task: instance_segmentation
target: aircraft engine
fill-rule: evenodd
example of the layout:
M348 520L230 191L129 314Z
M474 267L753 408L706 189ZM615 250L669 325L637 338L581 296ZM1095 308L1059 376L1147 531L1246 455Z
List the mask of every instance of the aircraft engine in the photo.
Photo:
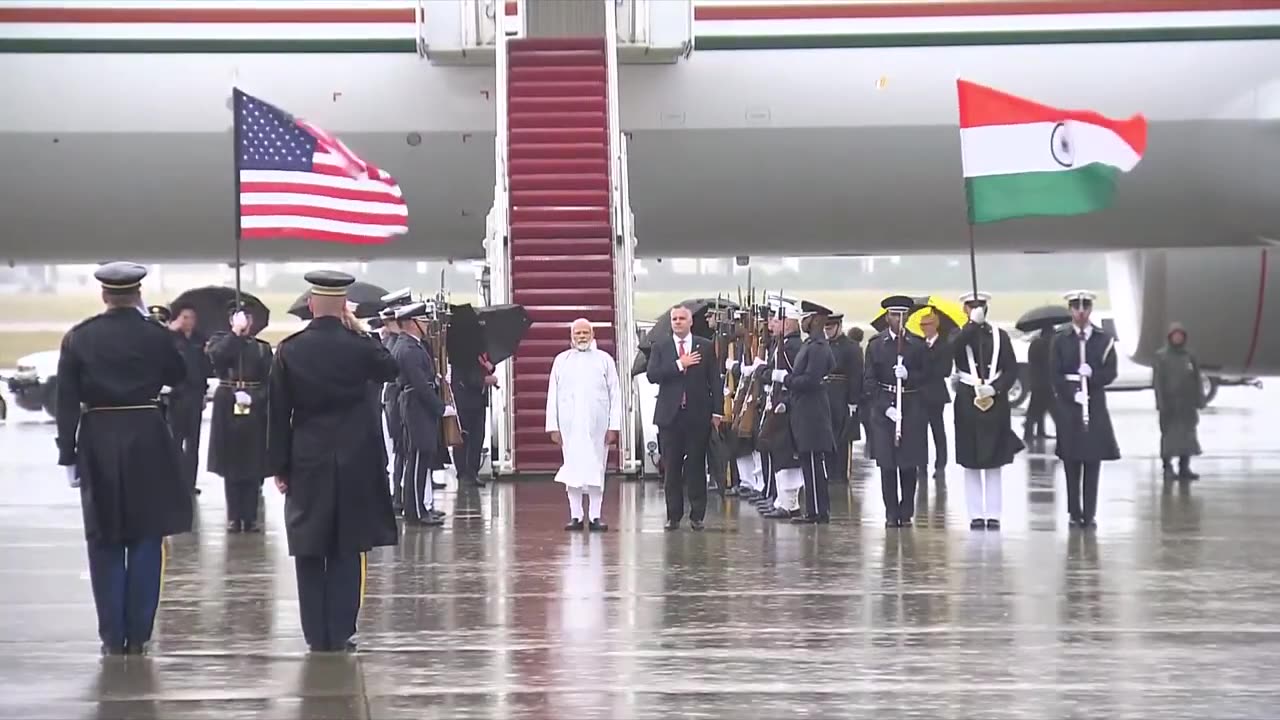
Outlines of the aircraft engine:
M1171 322L1184 324L1203 369L1226 375L1280 375L1280 248L1252 247L1219 248L1127 251L1107 254L1108 282L1111 310L1115 320L1118 346L1138 363L1151 365L1156 351L1163 346Z

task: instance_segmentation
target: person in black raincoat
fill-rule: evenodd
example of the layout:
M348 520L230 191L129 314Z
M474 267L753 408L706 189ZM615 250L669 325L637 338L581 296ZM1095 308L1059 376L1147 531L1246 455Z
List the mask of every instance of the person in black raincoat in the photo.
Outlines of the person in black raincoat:
M826 458L827 475L831 482L847 483L849 479L849 467L852 442L861 439L861 422L857 414L857 407L863 394L863 357L860 347L842 331L843 314L833 314L827 318L825 329L835 364L825 382L832 420L832 426L836 447L835 452Z
M1028 443L1034 440L1047 438L1045 417L1049 415L1053 400L1053 391L1049 368L1050 362L1049 355L1053 332L1049 327L1038 331L1028 348L1027 363L1028 367L1027 371L1030 394L1024 419L1023 442Z
M384 417L393 452L391 474L393 509L398 514L402 513L404 500L403 481L408 452L404 446L402 417L400 413L399 396L402 389L397 379L385 384L381 396ZM412 299L410 288L404 288L381 297L381 301L388 306L379 313L381 341L394 358L394 348L402 337L401 327L395 316L396 309L410 303Z
M1115 339L1089 321L1095 295L1089 291L1079 290L1065 294L1073 321L1055 335L1050 353L1056 412L1054 416L1057 429L1056 455L1063 461L1066 477L1068 510L1071 524L1077 527L1096 528L1095 517L1101 461L1119 459L1120 455L1107 405L1105 388L1117 378ZM1086 406L1088 410L1087 423L1084 412Z
M957 380L954 410L954 435L956 461L965 469L967 503L972 529L999 529L1002 506L1002 468L1011 463L1024 446L1012 429L1008 393L1018 379L1018 363L1008 332L988 324L986 316L990 295L986 293L968 293L960 298L969 314L969 322L957 332L951 342Z
M106 311L73 327L63 339L58 364L57 421L58 464L65 467L73 486L79 486L88 554L90 578L98 619L103 655L142 654L151 637L161 589L165 537L190 531L193 517L192 497L181 470L177 448L161 413L158 398L162 386L180 386L187 367L167 330L140 312L140 285L147 269L134 263L114 262L103 265L94 274L102 286Z
M762 384L766 389L765 405L761 413L760 444L769 455L769 467L772 477L774 497L772 502L760 508L765 517L776 519L789 519L800 516L798 491L804 486L801 458L788 416L788 392L783 383L775 380L776 371L792 371L803 344L800 329L801 310L796 307L780 304L777 310L779 318L774 325L777 330L766 364L756 370Z
M836 364L823 328L830 309L803 301L801 309L804 316L802 321L807 337L796 357L791 370L775 370L772 377L786 388L786 403L790 429L800 461L806 498L803 516L792 518L793 523L828 523L830 519L829 487L823 460L835 451L836 442L833 430L830 406L824 382Z
M914 303L909 296L898 295L885 298L880 305L885 309L888 327L867 345L864 372L864 385L870 406L872 455L880 469L887 528L910 526L913 521L918 468L927 462L928 415L919 389L929 378L928 354L924 342L903 329L903 321ZM899 379L902 385L901 408L897 403L896 392ZM900 437L896 433L899 416L901 425Z
M172 340L187 364L185 379L178 385L170 387L167 419L173 436L178 445L182 464L182 471L192 494L199 495L200 491L197 487L202 418L208 388L207 379L213 374L205 349L207 339L197 329L198 318L195 308L188 306L172 307L172 318L169 324Z
M273 360L271 345L255 336L257 320L250 306L240 311L233 300L227 308L231 315L231 332L219 331L211 337L206 347L218 384L214 395L208 455L208 469L223 478L226 496L228 532L259 532L258 509L263 479L268 476L266 445L267 441L267 385Z
M398 534L387 483L382 429L369 403L369 385L390 381L398 373L394 359L375 337L351 331L343 325L346 291L355 278L335 271L313 271L304 277L312 286L308 302L314 318L306 328L280 341L270 376L268 411L268 468L284 497L288 548L295 561L302 630L311 651L351 651L362 595L369 549L398 544Z
M1190 457L1201 453L1197 432L1199 412L1204 403L1202 376L1196 357L1187 349L1187 333L1179 323L1173 323L1168 333L1166 346L1157 352L1153 370L1153 380L1161 432L1161 453L1164 480L1195 480L1200 477L1190 469ZM1178 457L1179 465L1176 473L1173 466L1173 457Z
M441 421L449 410L440 397L440 382L430 344L424 341L426 330L423 324L429 313L427 306L421 302L399 307L396 314L402 330L402 337L395 347L394 357L398 367L399 398L404 447L408 456L404 473L406 478L404 512L405 521L436 527L443 524L443 513L437 512L434 503L434 489L431 480L432 471L440 466L443 447L441 440Z

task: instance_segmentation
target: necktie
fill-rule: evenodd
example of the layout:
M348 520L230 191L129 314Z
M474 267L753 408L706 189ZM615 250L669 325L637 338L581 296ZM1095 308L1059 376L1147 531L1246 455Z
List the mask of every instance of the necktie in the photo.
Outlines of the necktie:
M679 357L683 358L687 354L685 348L685 339L681 339L679 342L679 347L678 351ZM680 407L684 409L686 405L687 396L685 392L682 392Z

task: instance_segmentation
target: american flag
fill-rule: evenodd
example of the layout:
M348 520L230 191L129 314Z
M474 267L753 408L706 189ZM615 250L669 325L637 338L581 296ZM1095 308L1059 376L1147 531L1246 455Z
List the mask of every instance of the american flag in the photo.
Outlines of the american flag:
M234 89L234 115L236 126L235 162L239 180L239 228L243 239L296 238L354 244L378 244L407 231L408 211L399 186L389 174L361 159L336 137L306 121L298 119L268 103Z

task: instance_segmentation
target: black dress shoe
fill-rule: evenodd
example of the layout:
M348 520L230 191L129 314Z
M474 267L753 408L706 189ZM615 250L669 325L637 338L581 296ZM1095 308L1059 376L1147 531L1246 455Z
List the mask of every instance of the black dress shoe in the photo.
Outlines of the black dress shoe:
M727 497L733 497L739 495L739 491L737 486L725 488L724 495Z
M427 512L430 516L442 519L447 516L447 513L433 508L429 508Z
M674 531L679 529L680 525L680 521L667 521L664 526L664 531Z
M830 516L826 515L821 515L816 518L816 522L819 524L830 524Z
M986 529L991 530L999 530L1001 525L1000 520L993 518L988 518L986 521Z
M145 656L147 650L145 644L134 645L132 644L127 644L124 650L124 654L132 656Z
M691 520L690 525L691 529L695 531L700 531L704 530L704 525L703 521L697 520Z
M574 518L569 523L564 526L565 531L580 531L584 529L584 523L582 519L578 519Z
M261 533L262 529L256 521L246 521L242 523L242 531L245 533Z
M887 518L885 522L885 528L896 528L900 526L899 521L895 518Z
M971 530L985 530L986 524L983 519L979 518L971 521L970 526Z
M472 483L478 487L485 487L487 483L485 479L477 475L472 478Z
M406 518L407 521L412 522L419 525L435 527L436 526L442 526L445 521L441 518L429 514L419 518Z
M392 503L393 514L398 515L402 515L404 508L403 504L397 503Z
M763 513L763 517L772 519L789 520L792 516L792 512L779 508L773 508L768 511Z
M910 517L905 519L900 519L898 522L899 527L913 527L913 521Z
M1097 525L1093 518L1087 518L1082 523L1082 527L1088 529L1096 529Z
M791 524L815 524L817 521L816 517L804 516L799 516L791 518Z
M103 644L100 649L101 655L105 657L110 656L122 656L126 654L126 650L124 646L118 646Z
M227 533L241 533L241 522L232 520L228 522L226 529Z
M588 527L591 532L608 532L608 525L598 518L590 521Z
M1074 516L1069 517L1068 526L1072 528L1078 528L1083 527L1083 522L1081 518Z
M441 490L446 489L447 485L444 483L440 483L432 480L431 484L432 488L436 490Z

